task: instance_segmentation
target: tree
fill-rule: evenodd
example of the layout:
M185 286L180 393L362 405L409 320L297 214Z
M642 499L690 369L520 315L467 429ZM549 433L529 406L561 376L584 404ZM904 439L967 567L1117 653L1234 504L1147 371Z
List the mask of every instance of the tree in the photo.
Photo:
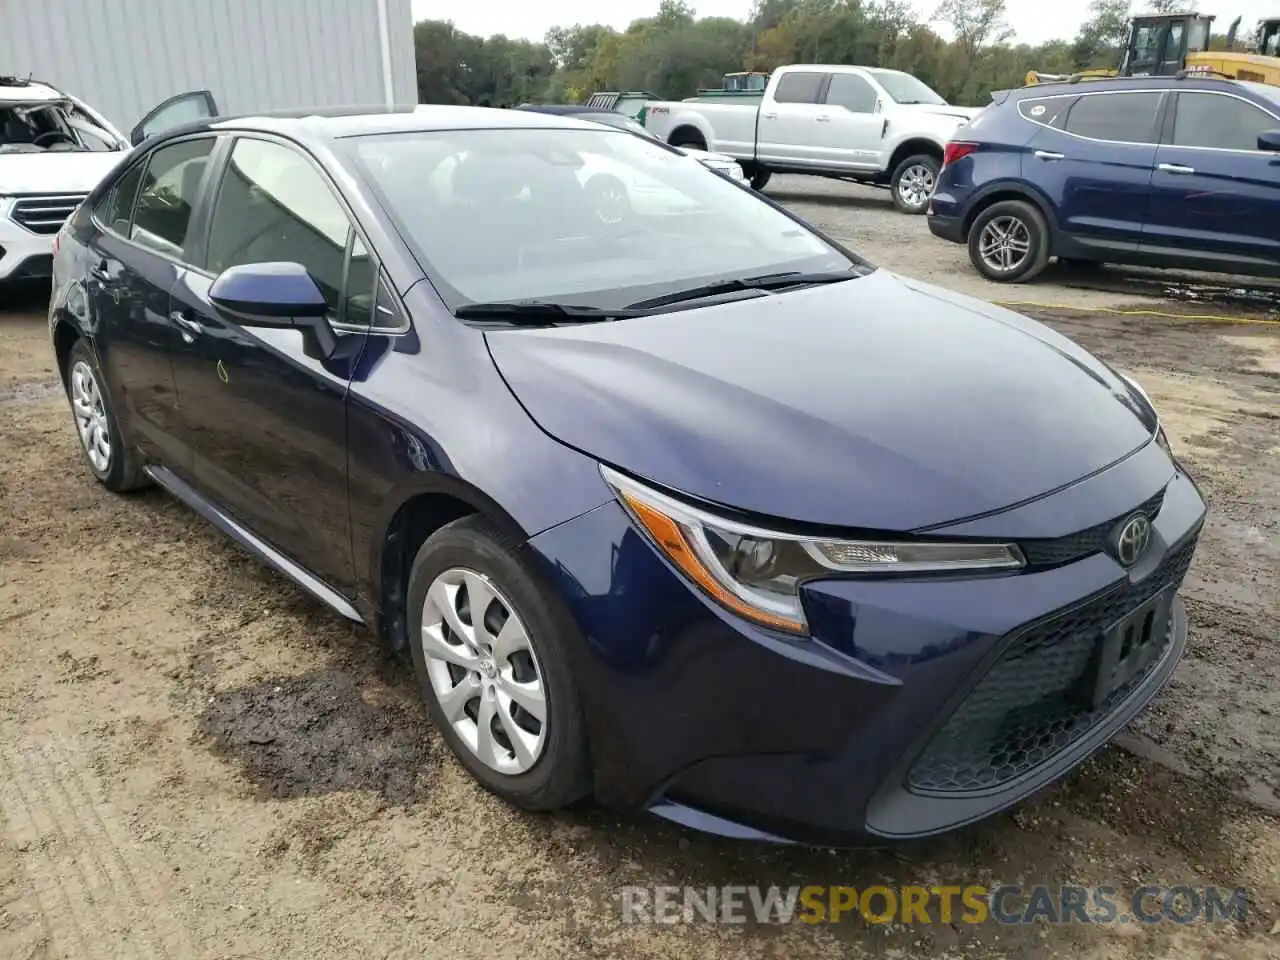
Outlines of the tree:
M1130 9L1130 0L1093 0L1089 6L1090 18L1082 25L1072 48L1072 56L1076 67L1085 68L1118 62L1119 47L1125 39Z
M1189 12L1192 8L1190 4L1185 0L1150 0L1145 6L1151 13L1160 14L1166 14L1185 11Z
M1004 19L1006 10L1004 0L942 0L931 18L936 21L948 23L955 31L957 45L970 61L987 43L999 43L1010 38L1014 33Z

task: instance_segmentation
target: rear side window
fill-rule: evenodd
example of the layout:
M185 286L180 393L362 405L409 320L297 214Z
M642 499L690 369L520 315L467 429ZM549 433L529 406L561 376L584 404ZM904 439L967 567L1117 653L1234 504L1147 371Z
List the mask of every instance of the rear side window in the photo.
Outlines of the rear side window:
M1062 129L1068 112L1075 98L1068 96L1022 100L1017 107L1022 117L1036 123L1058 129Z
M1280 129L1280 122L1256 106L1234 97L1210 93L1184 93L1179 94L1176 106L1172 143L1177 146L1184 146L1246 151L1256 150L1258 134L1268 130Z
M776 102L806 103L817 103L824 75L820 73L798 72L788 72L780 78L774 92L774 98Z
M140 244L177 258L183 257L187 243L191 217L199 196L200 185L214 141L211 137L180 142L160 148L152 153L144 175L134 214L130 238Z
M117 181L100 203L95 212L99 221L108 228L124 237L129 236L134 208L142 178L145 162L133 164Z
M841 106L853 113L873 113L877 98L875 90L864 78L851 74L832 74L826 95L826 103Z
M1133 143L1155 143L1155 124L1161 96L1159 92L1111 92L1081 96L1070 109L1066 119L1066 131L1076 135L1098 140Z

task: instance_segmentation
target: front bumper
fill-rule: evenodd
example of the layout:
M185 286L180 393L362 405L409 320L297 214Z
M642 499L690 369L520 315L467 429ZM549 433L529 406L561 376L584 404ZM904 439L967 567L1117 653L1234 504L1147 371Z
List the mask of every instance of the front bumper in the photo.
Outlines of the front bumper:
M1088 664L1104 628L1160 591L1174 592L1186 574L1206 508L1191 478L1177 471L1158 502L1151 545L1144 559L1128 572L1104 552L1015 574L956 579L830 580L807 585L805 603L814 640L796 643L736 619L691 590L612 503L534 538L532 544L569 602L586 640L573 663L587 715L600 800L620 808L644 808L691 826L729 835L821 844L859 843L869 837L917 837L952 829L997 812L1055 781L1108 740L1161 689L1185 648L1186 612L1174 601L1157 661L1095 710L1082 710L1066 695ZM1016 529L1019 511L1011 511L1007 522Z
M0 282L30 279L46 279L52 277L52 236L42 236L30 233L12 222L0 218Z

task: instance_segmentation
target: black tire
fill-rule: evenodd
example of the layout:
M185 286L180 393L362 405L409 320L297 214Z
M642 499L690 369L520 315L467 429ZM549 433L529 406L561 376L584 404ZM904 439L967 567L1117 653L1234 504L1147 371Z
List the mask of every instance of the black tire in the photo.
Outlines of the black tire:
M138 453L123 437L108 394L104 387L104 378L93 352L84 339L78 339L68 353L64 379L80 449L86 465L97 480L111 492L124 493L146 487L150 482L143 471L143 464ZM89 454L86 441L81 432L81 423L76 404L76 377L81 376L81 368L86 368L100 400L109 451L105 467L96 464Z
M515 806L530 811L558 810L583 798L591 791L591 768L581 705L569 661L578 629L567 609L524 557L520 543L497 530L487 519L474 514L444 525L424 542L414 560L407 590L409 645L422 695L435 725L461 764L486 789ZM455 567L470 570L487 577L523 623L536 657L545 689L547 733L541 752L528 771L507 775L486 765L461 738L449 722L432 685L422 642L424 602L435 578Z
M980 212L969 228L967 243L971 262L977 271L989 280L1008 283L1029 281L1045 269L1051 254L1049 229L1043 214L1033 205L1024 201L1010 200L996 203ZM1002 219L1015 231L1023 230L1029 244L1024 256L1013 267L1001 270L988 263L982 252L982 235L987 226Z
M756 191L760 191L764 189L770 181L772 174L771 170L757 164L753 164L748 166L744 165L744 171L748 177L751 188Z
M894 205L900 212L911 215L918 215L926 213L942 162L937 157L927 154L916 154L903 159L893 170L890 180L890 186ZM926 172L929 184L928 193L918 200L914 196L909 199L903 196L902 191L907 185L914 186L919 182L914 172L920 169ZM904 184L902 178L910 172L914 175Z

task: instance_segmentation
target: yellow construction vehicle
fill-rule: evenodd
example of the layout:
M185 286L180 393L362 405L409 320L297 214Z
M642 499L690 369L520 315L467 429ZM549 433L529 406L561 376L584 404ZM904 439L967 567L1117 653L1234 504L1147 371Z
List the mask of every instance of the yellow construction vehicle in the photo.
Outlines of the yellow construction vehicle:
M1209 45L1213 16L1190 12L1173 14L1138 16L1130 20L1123 52L1118 69L1093 69L1070 75L1049 74L1031 70L1026 77L1026 85L1078 78L1083 79L1122 76L1171 76L1182 72L1207 74L1276 85L1280 82L1280 18L1262 20L1256 35L1256 53L1236 48L1236 34L1240 21L1238 16L1227 33L1225 50L1210 50Z

